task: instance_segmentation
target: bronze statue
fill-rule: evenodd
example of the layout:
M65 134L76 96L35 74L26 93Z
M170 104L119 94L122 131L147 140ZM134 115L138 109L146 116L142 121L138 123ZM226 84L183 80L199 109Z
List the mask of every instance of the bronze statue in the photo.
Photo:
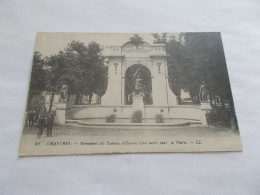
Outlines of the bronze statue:
M143 87L142 80L143 80L140 76L139 74L138 74L135 81L134 86L134 93L133 91L134 95L139 95L143 96Z
M204 81L200 87L200 101L203 102L208 102L208 92L207 87Z
M68 86L66 85L62 85L60 92L61 94L60 98L60 102L61 102L65 103L67 98L67 96Z

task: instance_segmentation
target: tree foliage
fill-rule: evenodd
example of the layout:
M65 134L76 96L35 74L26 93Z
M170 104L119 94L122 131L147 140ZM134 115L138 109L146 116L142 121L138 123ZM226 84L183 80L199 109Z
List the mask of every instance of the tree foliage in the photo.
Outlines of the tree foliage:
M59 54L54 55L49 57L47 61L48 66L50 67L49 72L49 86L48 88L51 92L53 90L58 92L62 84L68 85L70 95L71 94L76 94L75 104L80 104L83 95L89 96L89 103L91 103L91 99L94 93L101 96L105 93L107 80L106 77L106 69L103 62L104 61L99 44L92 42L85 46L85 44L81 42L77 41L73 41L67 45L64 51L60 51Z
M31 77L29 91L27 107L27 111L31 109L31 101L34 95L40 95L46 88L46 82L45 84L46 78L46 73L44 69L44 60L41 55L40 52L36 51L35 53L34 51L32 66Z
M52 94L50 107L49 110L51 110L53 98L55 93L59 93L62 85L68 85L69 94L76 94L75 104L80 104L83 95L89 96L89 103L91 103L91 100L94 93L101 97L105 92L107 85L107 69L104 65L103 61L104 61L99 44L92 42L87 45L87 47L84 43L77 41L71 41L65 49L57 54L52 55L42 59L40 52L35 52L34 56L33 65L30 88L29 94L34 95L39 94L43 91L46 90ZM31 98L27 100L31 103Z
M93 42L86 46L82 43L77 41L72 41L65 50L65 57L67 64L67 73L65 76L66 83L68 83L71 94L76 94L75 104L80 104L81 99L83 94L89 96L89 103L91 103L91 99L94 93L101 96L105 93L107 82L106 75L107 71L104 65L104 59L101 53L101 48L97 43Z
M183 89L189 93L194 104L195 103L200 103L199 94L201 85L204 83L209 94L210 103L213 105L212 101L217 97L217 99L221 105L222 109L222 116L230 121L230 113L231 115L231 121L235 121L235 112L231 92L226 64L220 33L181 33L178 38L172 37L166 44L166 51L169 56L168 61L169 82L171 88L176 95L180 98L180 89ZM226 102L230 106L229 111L226 111Z
M180 35L179 39L173 38L167 42L166 50L169 55L168 64L169 73L171 86L184 89L189 92L194 102L199 102L199 98L198 98L200 86L205 82L209 92L212 94L220 96L225 99L229 99L230 89L225 60L223 49L221 42L221 38L219 33L186 33ZM180 95L180 93L175 92L176 95ZM184 39L184 42L180 41Z

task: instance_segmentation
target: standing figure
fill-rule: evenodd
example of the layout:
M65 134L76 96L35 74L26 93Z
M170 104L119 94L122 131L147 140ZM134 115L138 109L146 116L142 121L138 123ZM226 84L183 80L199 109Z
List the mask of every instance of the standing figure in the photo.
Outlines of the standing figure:
M39 108L37 108L35 109L35 113L34 122L37 123L38 123L39 115L40 111Z
M39 121L38 124L39 131L38 132L37 137L40 138L44 130L45 127L46 129L46 117L44 115L40 115Z
M143 79L141 78L139 74L138 74L135 81L134 86L134 95L142 95L143 97L143 87L142 83Z
M200 101L203 102L208 102L208 92L207 87L205 83L206 82L203 82L200 88Z
M49 113L47 120L47 126L46 124L47 128L47 137L50 137L48 136L52 137L52 131L55 117L55 113L54 112L50 112L52 113Z
M68 86L66 85L62 85L60 92L61 93L60 100L59 101L63 103L67 102L66 101L67 96Z
M44 116L46 115L46 109L44 105L40 110L39 115Z
M29 121L29 127L32 127L34 123L35 113L35 111L29 111L28 115Z

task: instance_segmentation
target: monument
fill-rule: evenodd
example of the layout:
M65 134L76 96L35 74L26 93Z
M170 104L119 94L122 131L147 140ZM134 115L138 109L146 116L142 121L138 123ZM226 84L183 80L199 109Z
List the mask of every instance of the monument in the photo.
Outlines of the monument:
M155 116L163 110L164 122L170 122L176 119L178 119L185 121L201 121L201 110L199 105L178 105L178 101L169 84L169 78L167 64L167 56L165 47L165 44L149 44L143 41L139 45L130 41L122 45L116 46L107 45L102 47L102 52L105 57L105 64L108 68L108 82L106 92L101 98L101 104L85 105L71 105L66 108L66 112L71 117L67 119L86 120L91 120L93 121L97 119L105 121L106 116L112 115L114 109L117 109L117 120L129 121L134 111L141 110L146 122L155 122Z
M60 92L60 99L56 109L56 118L55 120L56 124L61 125L65 125L66 121L66 104L67 98L68 86L66 85L62 85Z
M150 74L150 78L145 79L151 79L153 105L160 106L172 106L177 105L176 97L171 90L169 86L168 80L167 59L167 55L165 49L165 44L155 44L151 45L145 42L137 47L132 44L133 43L128 42L122 46L104 46L104 54L107 58L107 64L109 69L108 74L108 85L106 93L102 98L102 105L107 105L121 106L125 105L126 93L125 94L126 80L126 76L127 72L132 66L136 66L140 69L145 69ZM113 95L113 100L110 99ZM119 87L113 87L119 85Z

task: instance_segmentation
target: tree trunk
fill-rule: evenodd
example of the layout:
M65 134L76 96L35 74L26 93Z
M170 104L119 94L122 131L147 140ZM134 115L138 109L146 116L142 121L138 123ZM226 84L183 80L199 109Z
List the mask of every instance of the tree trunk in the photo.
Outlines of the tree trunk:
M75 101L74 104L77 105L79 104L80 94L81 93L76 93Z
M89 96L89 103L90 105L92 100L93 94L92 92Z
M51 100L49 108L49 112L51 112L53 101L55 93L56 92L52 92Z
M212 96L210 92L209 95L210 104L212 107Z
M99 95L97 95L97 104L100 104L101 102L101 96Z
M84 95L83 92L81 95L80 93L79 104L82 104L82 100Z

